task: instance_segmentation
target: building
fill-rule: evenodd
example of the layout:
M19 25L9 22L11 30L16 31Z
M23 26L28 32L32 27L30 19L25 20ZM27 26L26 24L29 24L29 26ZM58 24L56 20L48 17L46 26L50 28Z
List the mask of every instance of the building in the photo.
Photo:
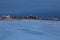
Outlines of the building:
M28 19L34 20L32 19L37 20L39 20L39 17L37 16L11 16L7 15L9 16L3 16L2 18L3 20L8 19L14 19L19 20L24 19L22 20L27 19L30 20Z
M3 16L2 19L10 19L12 17L8 15L9 16Z
M39 19L39 17L37 16L21 16L18 18L23 19Z

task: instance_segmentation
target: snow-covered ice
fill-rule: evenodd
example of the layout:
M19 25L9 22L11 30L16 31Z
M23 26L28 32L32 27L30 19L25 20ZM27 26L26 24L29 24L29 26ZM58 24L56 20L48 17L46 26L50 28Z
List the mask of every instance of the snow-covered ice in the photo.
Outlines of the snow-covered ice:
M22 20L18 21L14 20L16 21L0 21L0 40L60 40L60 21L50 21L36 20Z

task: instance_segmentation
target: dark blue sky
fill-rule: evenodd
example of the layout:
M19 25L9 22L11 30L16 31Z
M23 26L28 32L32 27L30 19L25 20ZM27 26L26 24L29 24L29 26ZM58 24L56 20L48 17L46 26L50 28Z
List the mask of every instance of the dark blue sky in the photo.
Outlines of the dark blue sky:
M0 15L5 15L3 14L8 15L34 15L44 17L60 17L60 0L0 0Z

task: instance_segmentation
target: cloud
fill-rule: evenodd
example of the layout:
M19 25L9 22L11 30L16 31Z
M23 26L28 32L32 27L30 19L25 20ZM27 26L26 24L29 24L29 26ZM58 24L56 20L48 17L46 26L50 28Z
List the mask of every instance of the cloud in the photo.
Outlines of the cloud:
M36 14L34 13L43 14L41 13L46 14L47 14L47 13L49 14L48 12L50 11L52 13L53 11L54 13L60 10L60 5L58 4L60 4L59 0L55 1L57 0L0 0L0 13L12 13L16 14L15 13L20 14L24 13L23 14L27 13L31 12L29 13Z

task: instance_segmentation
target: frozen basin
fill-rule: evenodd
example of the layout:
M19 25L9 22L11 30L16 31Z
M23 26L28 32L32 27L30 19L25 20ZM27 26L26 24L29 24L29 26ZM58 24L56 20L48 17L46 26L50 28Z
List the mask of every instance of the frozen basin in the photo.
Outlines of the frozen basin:
M14 21L0 21L0 40L60 40L60 21L50 21L36 20L24 20L16 21L18 20Z

